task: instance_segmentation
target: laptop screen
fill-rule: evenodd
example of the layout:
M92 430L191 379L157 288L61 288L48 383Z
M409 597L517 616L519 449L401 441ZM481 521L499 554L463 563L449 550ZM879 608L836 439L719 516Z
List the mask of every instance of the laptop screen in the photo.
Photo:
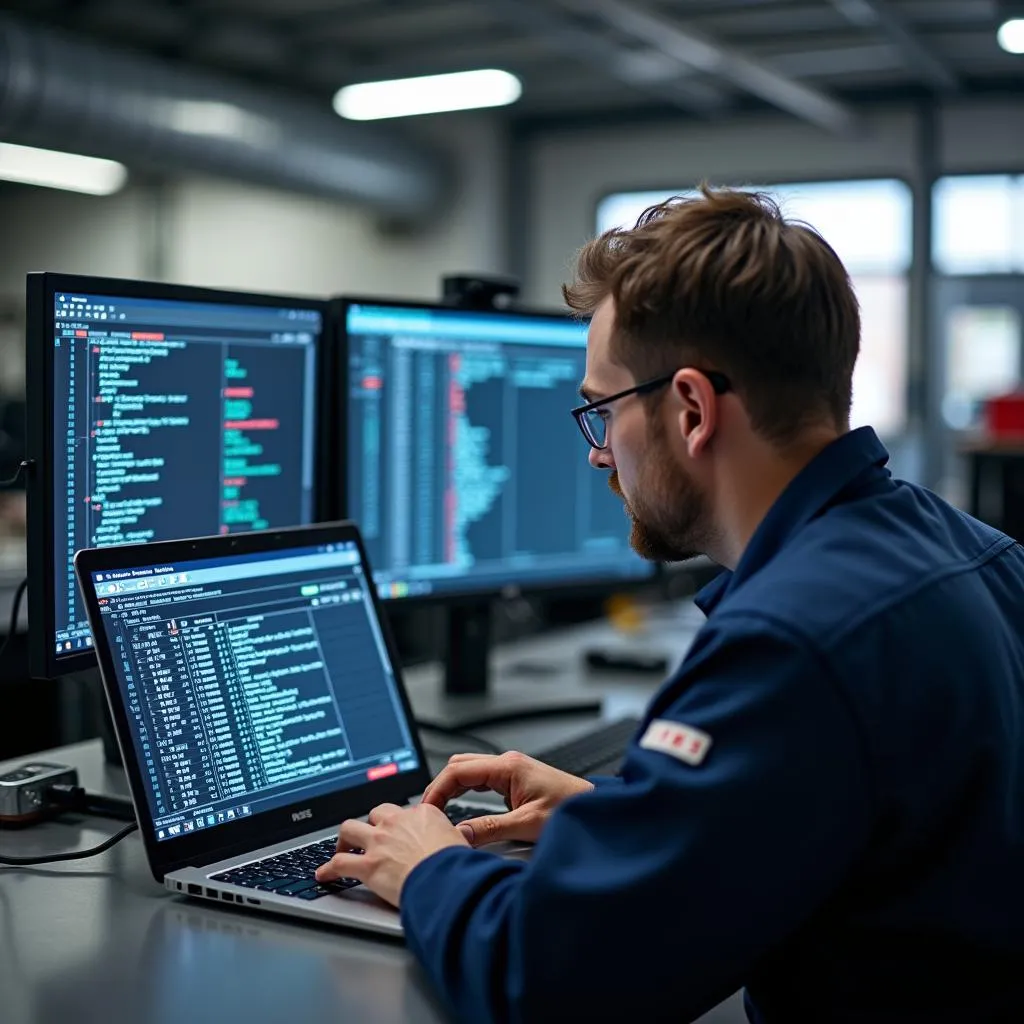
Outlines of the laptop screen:
M167 841L279 807L419 768L418 756L356 543L347 542L90 574L135 746L158 841Z

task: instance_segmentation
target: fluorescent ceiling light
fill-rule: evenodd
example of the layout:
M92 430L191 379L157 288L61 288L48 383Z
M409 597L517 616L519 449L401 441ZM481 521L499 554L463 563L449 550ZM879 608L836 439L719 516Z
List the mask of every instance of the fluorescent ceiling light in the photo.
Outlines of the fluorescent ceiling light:
M997 40L1002 49L1013 54L1024 54L1024 17L1010 18L1001 25L997 33Z
M189 134L215 138L238 139L260 145L272 145L279 141L279 132L273 122L231 103L201 100L171 100L161 110L163 123L175 130Z
M489 69L351 85L339 89L333 100L334 111L344 118L358 120L373 120L458 110L501 106L515 102L521 96L521 83L513 74L500 70Z
M127 171L123 164L110 160L69 153L5 143L0 143L0 179L39 186L61 189L95 195L109 195L121 189L127 180Z

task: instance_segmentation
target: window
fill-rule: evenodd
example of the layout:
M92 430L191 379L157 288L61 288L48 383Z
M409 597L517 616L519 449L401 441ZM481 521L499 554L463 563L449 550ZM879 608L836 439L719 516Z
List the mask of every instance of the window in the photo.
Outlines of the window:
M937 180L932 193L933 231L932 261L937 274L937 353L943 373L942 414L945 425L955 430L969 430L981 426L986 400L1020 387L1024 373L1024 175L991 175L948 176Z
M933 243L932 260L936 270L945 275L1008 274L1024 272L1024 176L996 175L942 177L933 189Z
M894 179L741 186L748 189L768 191L778 199L787 218L808 222L833 246L849 272L861 306L862 324L861 352L854 375L852 425L872 424L880 434L891 437L900 434L906 425L907 355L909 327L908 302L908 273L912 256L912 193L907 183ZM697 194L691 190L674 193L654 191L612 194L602 199L597 208L597 231L619 226L631 226L643 210L675 194L686 196Z
M980 422L985 399L1012 391L1020 381L1021 345L1021 312L1012 306L959 304L947 308L944 327L946 338L946 382L942 404L943 419L950 428L962 430L972 428Z

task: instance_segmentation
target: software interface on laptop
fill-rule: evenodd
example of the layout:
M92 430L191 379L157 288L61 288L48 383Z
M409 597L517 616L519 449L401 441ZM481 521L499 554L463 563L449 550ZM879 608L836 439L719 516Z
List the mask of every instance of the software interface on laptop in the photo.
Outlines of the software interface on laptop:
M348 542L91 574L142 772L157 839L165 841L298 801L418 768L418 758L356 544Z

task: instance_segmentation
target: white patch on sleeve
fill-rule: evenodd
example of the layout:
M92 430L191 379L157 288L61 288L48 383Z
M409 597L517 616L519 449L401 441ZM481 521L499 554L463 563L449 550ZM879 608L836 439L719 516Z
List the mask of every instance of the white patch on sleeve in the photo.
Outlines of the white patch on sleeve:
M708 734L687 725L668 720L656 720L651 722L639 742L640 747L668 754L691 766L697 766L702 763L712 743L712 739Z

